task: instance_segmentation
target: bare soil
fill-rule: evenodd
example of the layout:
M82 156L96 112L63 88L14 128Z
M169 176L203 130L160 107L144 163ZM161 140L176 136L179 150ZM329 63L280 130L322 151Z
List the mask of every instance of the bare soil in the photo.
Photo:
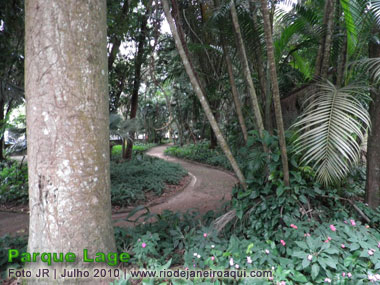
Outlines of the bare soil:
M156 157L173 162L178 163L188 171L189 175L183 178L179 185L168 185L162 196L148 195L147 201L143 206L149 208L150 212L158 214L165 210L169 210L175 212L185 212L192 209L204 213L210 210L221 210L224 204L231 199L231 194L233 186L237 183L237 179L229 172L220 170L204 165L163 155L167 146L159 146L151 149L147 154ZM27 207L23 206L24 207L0 208L0 237L6 234L17 235L28 234L29 216ZM127 227L133 225L125 220L133 207L123 208L113 207L112 219L114 220L114 226L121 226ZM138 213L130 219L136 218L139 214Z

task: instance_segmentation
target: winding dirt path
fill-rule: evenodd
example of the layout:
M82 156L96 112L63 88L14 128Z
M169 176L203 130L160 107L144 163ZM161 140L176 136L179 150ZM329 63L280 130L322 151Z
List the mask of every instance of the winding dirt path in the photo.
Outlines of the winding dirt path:
M153 148L147 152L148 155L156 157L182 165L189 173L192 178L190 183L179 193L166 199L159 204L148 207L152 213L160 213L166 210L170 210L174 212L185 212L191 209L195 209L202 213L205 213L210 210L219 210L231 197L232 186L237 183L237 179L232 174L196 163L186 161L172 157L165 156L164 151L167 146L159 146ZM27 234L28 230L29 218L28 214L7 212L0 211L0 237L6 234L23 233ZM129 226L132 224L122 221L129 213L117 213L112 215L115 226Z

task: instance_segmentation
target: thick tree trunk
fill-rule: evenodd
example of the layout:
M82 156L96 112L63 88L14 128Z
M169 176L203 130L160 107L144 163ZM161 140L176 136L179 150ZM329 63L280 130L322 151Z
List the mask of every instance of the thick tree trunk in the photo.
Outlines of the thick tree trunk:
M224 44L222 45L225 57L225 61L226 61L229 80L231 87L232 96L234 101L235 108L240 126L241 127L244 140L245 144L247 142L248 136L247 128L245 122L241 106L241 101L240 103L239 94L236 85L233 73L233 69L230 57L226 48Z
M211 126L214 131L218 141L222 149L230 163L242 186L246 189L246 184L244 176L239 167L215 119L203 91L195 72L191 64L190 59L187 52L185 51L186 45L183 41L185 40L181 37L178 30L181 30L181 27L176 27L173 18L170 13L169 8L168 0L162 0L162 3L165 15L170 27L178 51L195 92L209 121Z
M264 24L264 29L265 37L267 48L267 52L269 65L270 75L272 83L272 89L276 120L278 133L279 137L279 141L281 152L282 163L284 175L284 184L289 187L289 172L287 152L282 114L280 96L278 82L276 67L275 62L272 32L269 15L268 9L268 5L267 0L261 0L261 7L263 16Z
M88 255L94 257L97 252L109 253L116 250L111 217L109 154L108 70L106 45L107 39L106 0L79 1L73 0L59 1L27 0L25 5L26 17L25 70L25 86L27 106L27 126L28 148L29 199L30 219L28 252L72 252L76 254L78 262L67 264L56 263L49 268L81 268L92 267L95 263L83 263L83 249L88 249ZM29 265L39 267L46 265L40 262ZM42 279L31 283L44 284ZM71 284L81 282L76 280L70 280Z
M240 27L234 1L231 1L231 6L230 11L231 13L234 30L236 36L238 48L240 55L243 67L243 71L244 77L247 83L251 101L252 104L258 130L261 137L263 137L264 127L261 112L254 85L249 67L248 60L246 53L245 47L241 33Z
M366 195L365 199L369 206L374 209L380 206L380 136L380 86L375 86L378 87L371 92L372 100L370 107L370 111L371 119L372 126L370 134L368 138L367 151L367 172L366 191ZM380 44L374 41L369 43L369 58L376 58L380 57ZM377 28L374 32L375 35L379 35L380 32Z
M138 103L138 94L140 86L141 78L141 68L143 63L144 55L144 47L146 39L147 25L148 18L150 7L151 1L147 7L146 14L142 16L140 32L138 43L138 48L137 55L135 63L135 67L134 82L132 93L131 104L130 119L134 119L137 115ZM133 141L135 134L134 132L130 132L130 138L128 141L125 154L123 152L123 158L129 160L132 158Z

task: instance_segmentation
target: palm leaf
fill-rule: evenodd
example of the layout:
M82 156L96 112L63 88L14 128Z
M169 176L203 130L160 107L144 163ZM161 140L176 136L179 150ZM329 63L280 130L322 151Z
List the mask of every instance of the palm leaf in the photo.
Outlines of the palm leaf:
M331 83L328 82L318 84L318 92L312 95L308 101L308 105L299 119L292 127L297 128L300 135L295 142L297 151L303 153L302 162L305 164L311 164L316 173L317 180L326 185L338 183L349 171L351 166L359 161L360 153L360 145L363 140L367 129L370 125L370 117L365 107L356 97L356 95L367 96L365 91L359 86L348 86L338 89Z

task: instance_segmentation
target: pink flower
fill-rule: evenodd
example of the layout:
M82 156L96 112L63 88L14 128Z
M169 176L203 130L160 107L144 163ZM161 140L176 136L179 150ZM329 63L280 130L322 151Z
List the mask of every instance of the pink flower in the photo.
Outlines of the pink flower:
M349 271L347 274L348 278L351 278L352 276L352 275Z
M374 253L375 252L371 249L369 250L368 251L368 255L372 256Z
M281 285L286 285L286 282L284 281L282 281L278 284Z
M204 237L206 238L207 237L207 233L204 233L203 236Z
M349 223L345 220L344 223L347 224Z
M287 243L283 240L280 240L280 242L284 247L286 244Z
M236 269L239 269L239 265L237 263L235 266Z
M328 238L329 242L332 238L328 236L327 240Z
M250 256L247 256L247 263L252 264L252 260Z
M307 257L308 260L311 261L313 257L310 253Z
M345 277L346 273L344 271L342 274L342 277Z
M305 233L304 236L305 237L309 237L312 236L308 233Z
M351 219L350 221L352 226L356 226L355 220Z
M141 246L143 247L141 248L145 248L146 247L146 243L143 242Z
M345 246L344 244L343 244L341 244L341 248L343 248L344 250Z
M328 239L324 241L324 243L328 243L330 241Z
M331 283L331 279L329 278L325 278L324 282L327 283Z
M366 230L367 229L371 227L369 225L365 225Z
M271 252L267 249L265 249L265 253L268 254Z
M331 224L330 227L330 228L334 233L336 230L335 226Z
M189 270L188 266L187 268L186 266L185 270Z
M273 275L272 277L268 277L269 280L272 281L273 281L274 277L273 279Z
M212 255L211 260L214 261L215 259L214 255L213 257Z
M289 226L295 229L299 229L298 228L296 225L292 224Z
M380 248L380 242L378 242L378 248Z

